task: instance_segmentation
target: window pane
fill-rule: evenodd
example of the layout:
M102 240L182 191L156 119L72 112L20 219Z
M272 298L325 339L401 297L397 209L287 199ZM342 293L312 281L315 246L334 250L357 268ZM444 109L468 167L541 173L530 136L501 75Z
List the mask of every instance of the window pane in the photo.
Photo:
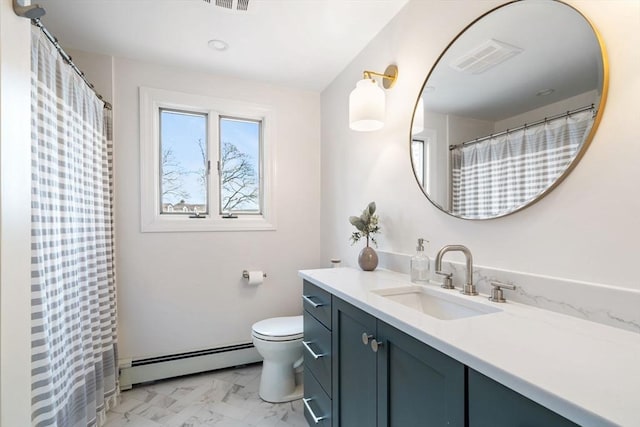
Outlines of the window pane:
M257 121L225 117L220 117L220 124L220 187L221 202L220 207L220 213L261 213L261 188L260 175L261 143L261 122Z
M207 155L207 115L203 114L161 109L160 118L161 200L161 214L181 214L208 213L207 192L208 179Z

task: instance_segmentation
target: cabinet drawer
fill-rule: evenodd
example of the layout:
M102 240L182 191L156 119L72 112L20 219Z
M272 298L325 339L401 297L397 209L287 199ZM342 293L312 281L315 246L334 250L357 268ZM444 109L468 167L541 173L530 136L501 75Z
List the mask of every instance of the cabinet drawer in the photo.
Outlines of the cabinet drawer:
M315 285L305 280L303 283L303 305L305 310L307 311L323 324L326 328L331 329L331 294Z
M331 400L319 384L311 372L305 369L304 374L304 414L309 426L331 427L332 423L331 408Z
M304 351L304 364L305 368L311 371L325 392L330 396L331 394L331 332L305 310L304 317L304 337L303 341Z

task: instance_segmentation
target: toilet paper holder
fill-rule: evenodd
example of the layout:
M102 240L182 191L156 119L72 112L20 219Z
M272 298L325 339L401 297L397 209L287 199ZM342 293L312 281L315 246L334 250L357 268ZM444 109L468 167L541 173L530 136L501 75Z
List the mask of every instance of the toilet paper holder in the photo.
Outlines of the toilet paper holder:
M249 279L249 271L247 270L243 270L242 275L243 278L245 279ZM263 273L263 277L266 278L267 276L267 274L265 273Z

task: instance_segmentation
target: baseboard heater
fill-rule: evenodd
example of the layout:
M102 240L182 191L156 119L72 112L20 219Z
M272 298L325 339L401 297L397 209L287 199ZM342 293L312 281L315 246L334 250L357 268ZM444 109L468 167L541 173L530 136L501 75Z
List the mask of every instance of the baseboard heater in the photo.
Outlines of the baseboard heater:
M258 362L263 360L251 342L247 343L229 346L148 358L133 360L120 360L119 364L120 372L120 390L130 389L133 385L158 380L241 365Z

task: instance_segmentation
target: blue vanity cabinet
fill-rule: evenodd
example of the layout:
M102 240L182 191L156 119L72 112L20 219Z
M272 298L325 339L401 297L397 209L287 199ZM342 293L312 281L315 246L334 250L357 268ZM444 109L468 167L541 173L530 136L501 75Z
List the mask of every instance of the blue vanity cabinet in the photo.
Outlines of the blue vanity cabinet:
M335 297L333 301L332 333L334 357L333 372L333 404L334 426L350 427L355 426L379 427L446 426L465 426L465 369L464 365L368 314Z
M331 409L332 405L331 398L331 370L332 366L331 335L331 308L332 298L331 294L304 280L303 287L303 301L304 311L303 315L304 327L303 347L304 367L304 415L310 426L331 427L332 423Z
M468 401L469 427L578 427L578 425L550 410L510 389L488 377L468 367Z
M311 340L310 347L316 355L320 352L327 355L316 359L305 349L305 398L313 413L305 407L305 414L310 426L355 427L426 427L435 426L472 427L574 427L578 425L454 359L332 294L313 295L314 304L327 304L320 307L313 307L317 312L309 312L305 302L305 341ZM313 290L313 285L305 282L305 290ZM331 313L330 319L325 315L328 307ZM319 312L322 321L312 314Z

